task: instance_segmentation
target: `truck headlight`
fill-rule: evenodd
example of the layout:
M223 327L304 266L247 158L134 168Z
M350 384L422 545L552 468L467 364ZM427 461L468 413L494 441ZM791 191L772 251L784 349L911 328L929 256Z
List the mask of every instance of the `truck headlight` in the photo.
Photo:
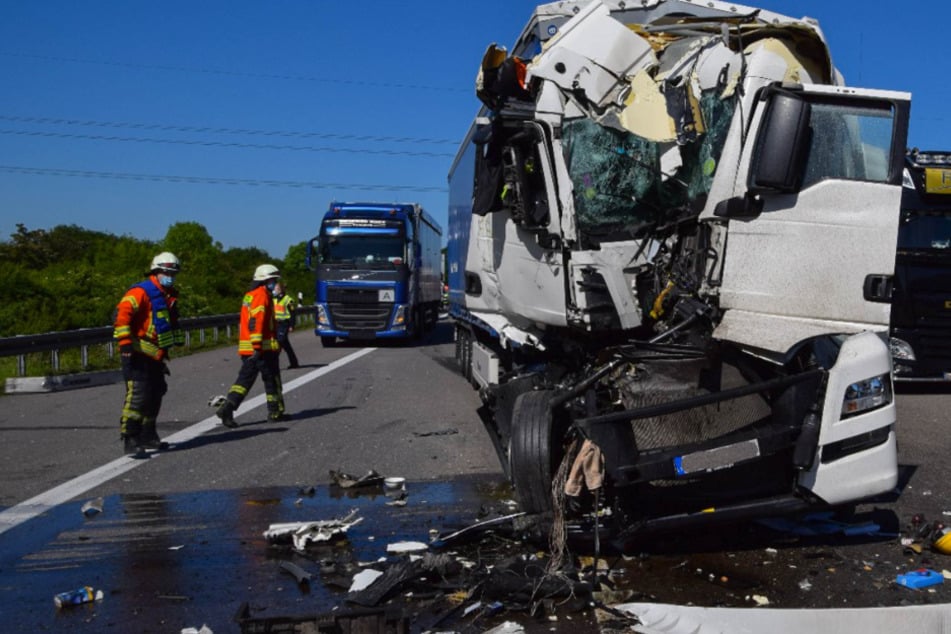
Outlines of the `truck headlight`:
M889 338L889 347L893 360L898 361L916 361L916 357L912 346L903 340L893 337Z
M892 401L891 384L889 374L884 374L850 384L846 389L842 407L842 414L843 418L878 408L888 404Z
M324 305L318 303L316 316L317 320L317 329L330 329L330 322L327 311Z
M406 306L402 304L396 306L396 310L392 322L392 327L394 330L405 329L406 325Z

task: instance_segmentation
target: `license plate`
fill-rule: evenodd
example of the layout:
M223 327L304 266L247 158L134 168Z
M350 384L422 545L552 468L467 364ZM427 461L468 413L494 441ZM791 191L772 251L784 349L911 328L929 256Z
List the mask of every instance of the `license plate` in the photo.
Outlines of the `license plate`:
M935 168L925 168L925 189L928 194L951 194L951 169Z
M696 452L673 458L673 464L676 474L680 476L696 473L709 472L729 468L740 462L759 457L760 453L758 440L752 439L708 450Z

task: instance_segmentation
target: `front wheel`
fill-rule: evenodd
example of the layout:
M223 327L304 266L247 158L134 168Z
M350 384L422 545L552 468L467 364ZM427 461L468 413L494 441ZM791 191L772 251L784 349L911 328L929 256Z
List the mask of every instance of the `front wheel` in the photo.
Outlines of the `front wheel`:
M518 396L514 403L511 424L511 437L509 443L509 470L515 491L523 510L529 513L542 513L553 510L552 495L552 482L562 456L561 439L557 432L551 407L552 390L538 390L524 393Z
M321 343L323 347L328 348L335 347L336 345L337 338L333 336L320 336Z

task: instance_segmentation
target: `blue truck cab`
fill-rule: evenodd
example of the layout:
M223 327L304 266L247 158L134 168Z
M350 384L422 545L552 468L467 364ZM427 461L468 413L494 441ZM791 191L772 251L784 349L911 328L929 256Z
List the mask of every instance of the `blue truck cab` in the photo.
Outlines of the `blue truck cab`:
M441 273L441 228L420 205L413 203L354 203L332 202L323 218L318 235L308 243L307 263L315 272L316 288L316 332L325 347L335 345L338 339L369 340L416 337L436 324L442 294Z

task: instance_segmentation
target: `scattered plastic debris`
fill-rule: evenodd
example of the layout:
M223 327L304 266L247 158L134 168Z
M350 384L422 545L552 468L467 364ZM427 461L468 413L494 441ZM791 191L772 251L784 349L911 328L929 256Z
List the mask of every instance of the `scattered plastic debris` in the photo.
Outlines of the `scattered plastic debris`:
M456 541L464 536L468 536L474 533L478 533L501 524L507 523L526 515L525 511L512 514L506 515L479 522L459 530L446 534L437 533L434 537L432 533L430 534L434 546L444 546L451 542Z
M383 476L371 469L365 475L358 477L351 475L341 471L330 470L330 476L332 483L342 488L352 488L359 487L378 486L382 484L384 480Z
M385 573L374 569L365 569L354 576L348 592L358 592L367 588L375 582L380 577Z
M402 477L386 477L384 480L384 486L385 490L391 492L396 491L400 491L405 489L405 484L406 480Z
M766 596L760 595L752 595L750 598L757 606L762 607L767 606L770 604L769 600Z
M181 634L213 634L213 630L206 625L204 623L199 630L193 627L185 628L181 630Z
M312 578L312 574L306 571L298 565L288 561L282 561L280 564L281 569L294 576L298 584L307 584Z
M96 601L101 601L104 597L102 590L95 590L89 586L85 586L74 590L61 593L54 596L54 603L57 608L61 608L84 604Z
M399 542L388 544L386 549L388 553L393 554L411 553L425 551L430 547L427 544L416 541L402 541L404 542Z
M344 518L333 520L324 520L305 522L296 522L272 524L263 534L268 541L276 543L289 540L293 543L295 550L303 551L309 543L327 541L336 535L346 533L349 528L361 522L364 518L355 516L359 512L355 508Z
M505 621L497 626L485 631L483 634L518 634L526 631L523 626L517 623L510 621Z
M92 499L83 504L81 511L86 517L92 517L101 513L103 509L104 501L102 497Z
M944 583L944 576L937 571L925 568L921 568L914 571L897 575L896 582L903 587L918 589L940 584Z
M812 584L810 580L807 578L799 582L799 588L804 591L808 591L812 589Z
M225 395L216 395L209 398L208 403L208 407L220 407L226 400Z

